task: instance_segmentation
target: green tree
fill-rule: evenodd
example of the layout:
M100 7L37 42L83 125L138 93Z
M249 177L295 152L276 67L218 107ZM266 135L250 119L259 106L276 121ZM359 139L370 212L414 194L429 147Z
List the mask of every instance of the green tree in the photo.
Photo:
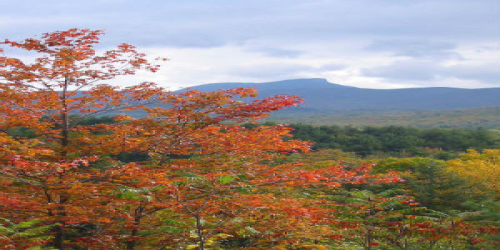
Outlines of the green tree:
M379 162L374 169L377 172L383 173L391 170L401 172L402 176L407 182L397 183L417 199L422 205L434 210L446 210L459 208L461 203L471 198L467 194L468 186L466 182L455 175L445 170L445 162L429 158L414 157L412 158L388 158Z

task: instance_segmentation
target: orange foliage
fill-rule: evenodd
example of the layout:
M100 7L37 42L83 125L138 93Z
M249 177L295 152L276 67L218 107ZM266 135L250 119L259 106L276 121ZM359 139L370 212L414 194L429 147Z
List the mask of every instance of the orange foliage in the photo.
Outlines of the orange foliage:
M142 249L156 249L175 242L183 247L193 242L188 233L193 230L197 236L196 244L201 250L210 239L221 233L235 234L250 225L262 233L274 225L261 239L272 238L273 244L296 244L303 237L311 239L331 234L325 226L330 220L324 207L325 200L311 200L288 197L281 192L296 186L322 185L334 188L346 183L363 183L372 177L363 168L359 171L333 167L307 171L299 164L268 165L271 160L281 158L283 154L309 151L309 143L283 139L290 136L290 128L284 125L248 129L238 124L264 118L270 112L298 104L302 101L296 96L276 96L245 103L240 98L257 96L254 89L239 88L208 93L192 90L179 93L171 93L149 82L123 88L104 83L119 76L132 75L139 69L154 72L159 70L161 58L152 63L132 45L122 44L115 49L99 54L93 48L104 31L81 29L63 31L43 34L40 40L31 38L20 42L6 40L0 44L24 50L36 52L40 56L31 63L5 56L0 58L0 216L19 222L36 218L47 224L54 224L52 246L58 249L79 246L89 249L133 249L142 244ZM165 213L194 221L196 226L175 235L155 231ZM123 115L114 116L115 124L82 125L82 119L111 112L142 110L148 115L139 119ZM126 163L119 160L118 155L140 153L149 157L147 161ZM20 137L11 131L22 128L31 132L31 136ZM139 233L146 230L154 232L154 237L148 238ZM385 182L397 181L397 177L379 180Z

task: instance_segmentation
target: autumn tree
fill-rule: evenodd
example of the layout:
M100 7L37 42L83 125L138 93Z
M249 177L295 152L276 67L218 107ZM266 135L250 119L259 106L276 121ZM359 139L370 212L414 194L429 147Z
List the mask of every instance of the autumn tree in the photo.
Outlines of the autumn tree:
M271 247L281 245L297 245L301 239L317 238L322 227L322 210L313 200L288 197L282 191L294 186L322 185L333 187L349 182L349 173L334 167L308 171L297 163L269 164L287 154L309 151L309 143L283 139L290 135L290 128L282 125L247 128L239 125L267 116L269 112L298 104L301 100L294 96L276 96L248 102L240 101L246 97L256 97L255 90L239 88L208 93L194 90L177 93L168 92L151 82L121 88L106 82L120 76L133 75L139 70L158 71L160 58L151 62L131 45L123 44L112 50L99 53L93 48L103 31L72 29L42 35L40 39L29 38L23 41L3 40L2 45L34 53L39 57L29 61L3 55L0 59L0 198L0 216L16 223L35 220L43 226L50 226L50 247L58 249L166 249L176 246L204 249L215 241L227 237L243 237L248 234ZM85 119L118 111L128 111L141 109L147 115L138 119L123 115L113 116L114 122L86 124ZM141 161L124 162L119 156L137 154L145 156ZM178 223L167 223L173 216ZM266 230L274 223L274 229Z
M119 45L116 49L97 54L93 48L103 31L72 29L70 30L43 34L40 40L31 38L20 42L5 40L0 44L14 48L35 53L40 56L30 62L7 56L0 57L0 138L2 144L0 151L2 195L21 200L22 203L15 206L2 206L3 214L16 219L38 218L53 225L54 237L53 246L61 250L69 236L67 230L82 226L93 218L97 218L94 223L106 223L106 208L102 205L107 203L106 193L101 192L105 185L97 180L104 178L107 174L89 165L107 153L117 153L126 149L129 142L121 148L116 148L110 152L96 146L90 153L80 150L87 139L92 144L93 138L87 137L89 133L99 137L98 131L103 129L116 132L108 135L109 140L117 139L122 129L120 125L104 128L100 126L80 126L79 121L83 118L97 115L112 111L136 108L150 102L157 91L163 91L149 82L122 89L101 82L125 75L131 75L141 69L154 72L160 65L148 62L145 55L137 52L133 46L126 44ZM30 131L31 137L20 137L12 133L17 127ZM81 114L72 118L73 114Z
M481 152L473 150L469 150L465 153L461 154L459 158L446 162L447 170L449 172L457 174L469 181L472 185L472 191L481 195L489 195L494 194L498 200L500 189L500 177L499 173L500 165L500 150L490 149L486 149Z

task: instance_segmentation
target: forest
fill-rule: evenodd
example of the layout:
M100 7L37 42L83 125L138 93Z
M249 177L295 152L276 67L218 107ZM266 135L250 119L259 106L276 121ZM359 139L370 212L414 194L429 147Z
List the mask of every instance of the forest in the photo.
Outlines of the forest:
M437 128L494 129L498 130L500 127L500 121L497 119L500 114L500 106L482 106L484 107L436 110L354 110L350 111L340 110L335 110L321 112L310 110L300 112L288 109L272 115L264 120L269 122L290 123L300 123L320 126L323 125L333 125L363 127L364 126L402 126L424 128Z
M363 156L373 155L386 156L396 156L400 157L409 156L429 156L446 160L457 157L459 153L464 152L469 149L473 149L479 151L486 149L496 149L500 148L500 134L495 130L473 129L475 130L463 129L444 129L440 128L428 129L421 129L412 127L396 126L384 126L380 127L374 126L357 127L347 126L342 127L334 125L315 126L303 124L291 124L293 138L314 142L313 149L320 149L324 148L339 149L345 152L354 152L358 155ZM262 125L275 125L277 123L267 122Z
M4 40L0 45L37 53L39 57L29 62L3 55L0 59L0 249L69 250L124 249L128 250L179 249L203 250L214 249L335 249L356 250L429 249L496 249L499 244L499 135L493 131L456 129L420 129L400 126L366 127L314 126L298 124L257 123L272 112L301 104L300 97L284 95L254 99L259 94L252 88L238 88L208 92L189 90L181 93L168 91L151 82L120 88L105 81L134 74L140 70L157 72L165 58L151 60L131 45L123 44L112 50L98 53L94 48L103 32L99 30L73 29L44 34L39 39L31 38L21 41ZM147 115L138 119L125 114L136 109ZM105 116L120 111L121 115Z

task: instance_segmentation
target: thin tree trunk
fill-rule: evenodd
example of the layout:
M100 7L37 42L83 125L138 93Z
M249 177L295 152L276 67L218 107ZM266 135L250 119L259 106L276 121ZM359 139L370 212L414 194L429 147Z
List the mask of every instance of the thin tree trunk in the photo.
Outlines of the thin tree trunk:
M140 225L144 210L144 207L141 205L135 209L134 216L134 227L131 232L131 234L132 240L128 241L126 244L127 250L134 250L136 245L137 245L137 241L135 238L138 234L139 230L138 228Z
M67 93L69 82L69 78L70 77L66 76L64 82L63 90L61 94L61 103L63 107L63 111L61 113L61 150L60 155L62 159L66 158L68 153L69 137L68 124L69 126L68 117ZM64 240L65 236L64 233L64 229L62 225L56 225L53 230L55 234L53 244L56 249L64 250ZM65 216L64 207L62 206L68 199L67 195L61 194L59 200L60 205L58 209L59 211L54 214L57 216ZM58 178L62 179L64 174L60 173Z
M199 250L204 250L205 240L202 233L202 229L201 216L199 212L196 215L196 221L197 233L199 241Z

